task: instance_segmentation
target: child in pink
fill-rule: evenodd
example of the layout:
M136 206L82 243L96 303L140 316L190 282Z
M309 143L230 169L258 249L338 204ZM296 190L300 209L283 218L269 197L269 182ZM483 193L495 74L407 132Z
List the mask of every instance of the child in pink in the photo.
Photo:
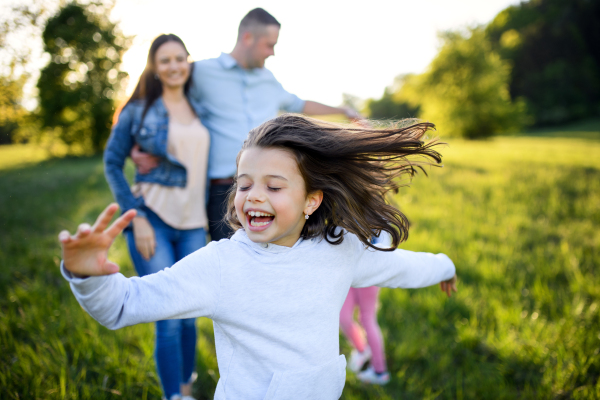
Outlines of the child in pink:
M363 382L383 385L389 382L389 375L386 364L383 339L377 319L377 306L380 287L372 286L364 288L350 288L349 292L340 312L340 326L344 334L354 347L347 367L357 374L357 378ZM385 234L380 237L374 237L371 243L389 247L391 242L390 238ZM355 322L353 315L356 307L359 307L360 322L362 326ZM372 363L365 371L359 372L369 359ZM363 332L363 327L366 334L366 344Z
M366 362L370 359L371 365L367 370L358 373L357 378L365 383L384 384L389 381L389 375L386 364L383 339L377 320L377 302L380 287L373 286L365 288L351 288L340 312L340 327L355 349L352 353L347 367L354 372L359 372ZM366 333L366 344L361 327L354 320L353 315L355 307L359 308L361 324Z

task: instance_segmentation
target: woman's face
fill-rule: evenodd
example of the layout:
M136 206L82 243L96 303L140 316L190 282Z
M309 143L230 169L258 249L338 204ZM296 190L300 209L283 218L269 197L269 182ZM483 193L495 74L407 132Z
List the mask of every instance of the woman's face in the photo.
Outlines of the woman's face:
M165 87L174 88L182 87L188 79L190 71L190 65L188 61L188 55L185 49L180 43L174 41L170 41L161 45L158 49L155 55L155 67L158 78Z

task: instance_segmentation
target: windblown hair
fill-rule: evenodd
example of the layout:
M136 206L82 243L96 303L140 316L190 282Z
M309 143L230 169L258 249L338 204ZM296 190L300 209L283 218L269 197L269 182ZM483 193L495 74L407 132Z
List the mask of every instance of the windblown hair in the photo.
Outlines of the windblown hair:
M306 193L323 192L322 203L306 222L301 234L302 239L322 238L335 245L343 242L344 230L355 234L366 246L379 250L393 250L408 237L409 223L405 215L386 201L387 195L408 184L419 169L426 173L424 166L441 164L441 155L432 148L439 143L434 140L426 143L421 140L428 130L435 129L432 123L406 120L391 127L379 129L329 123L293 114L284 114L268 121L251 130L237 158L238 163L243 150L254 147L283 149L290 152L295 157L300 173L304 179ZM235 230L242 227L235 210L234 201L237 185L236 181L229 194L225 221ZM378 248L369 242L373 235L379 236L384 230L392 236L392 248Z
M239 41L244 32L250 31L256 34L265 27L269 25L274 25L280 28L281 24L269 13L265 10L261 8L255 8L247 13L243 18L240 23L238 30L238 39Z
M176 42L182 45L188 56L190 55L184 43L177 35L171 34L162 34L155 38L150 47L146 65L133 93L127 103L128 104L136 100L145 100L144 109L142 115L143 120L149 108L163 93L163 87L162 83L156 76L156 54L159 48L164 44L168 42ZM193 67L191 63L189 76L184 85L184 92L187 98L192 83Z

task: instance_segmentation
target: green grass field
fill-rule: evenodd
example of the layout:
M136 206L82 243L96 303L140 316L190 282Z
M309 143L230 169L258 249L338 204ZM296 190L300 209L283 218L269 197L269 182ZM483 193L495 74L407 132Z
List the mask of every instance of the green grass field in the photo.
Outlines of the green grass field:
M401 246L407 249L447 253L456 263L459 279L459 292L449 300L435 287L418 290L382 290L380 316L392 380L386 387L363 386L349 373L343 399L547 399L600 399L600 282L597 270L600 262L600 123L595 121L578 127L541 131L528 135L473 142L451 139L443 149L445 167L430 169L429 177L417 176L411 186L402 190L396 200L412 221L410 239ZM60 253L56 235L62 229L74 229L79 222L91 221L112 198L103 176L101 158L46 159L44 153L27 146L2 146L0 154L0 399L160 399L160 393L153 357L153 327L147 324L114 331L103 328L80 308L58 270ZM198 399L211 399L218 377L211 321L200 318L197 366L199 377L193 388ZM134 273L121 237L110 254L128 276ZM341 350L348 355L350 347L342 340Z

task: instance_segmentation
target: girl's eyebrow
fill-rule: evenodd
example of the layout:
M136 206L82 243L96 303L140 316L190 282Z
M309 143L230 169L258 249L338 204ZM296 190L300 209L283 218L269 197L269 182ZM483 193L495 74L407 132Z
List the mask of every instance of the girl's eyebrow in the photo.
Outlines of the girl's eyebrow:
M272 178L279 179L283 180L288 181L288 179L282 176L278 175L267 175L268 178ZM238 179L245 177L250 178L248 174L240 174L242 175L238 175L237 178Z
M279 179L283 180L288 181L285 177L278 175L267 175L267 177L272 178Z

